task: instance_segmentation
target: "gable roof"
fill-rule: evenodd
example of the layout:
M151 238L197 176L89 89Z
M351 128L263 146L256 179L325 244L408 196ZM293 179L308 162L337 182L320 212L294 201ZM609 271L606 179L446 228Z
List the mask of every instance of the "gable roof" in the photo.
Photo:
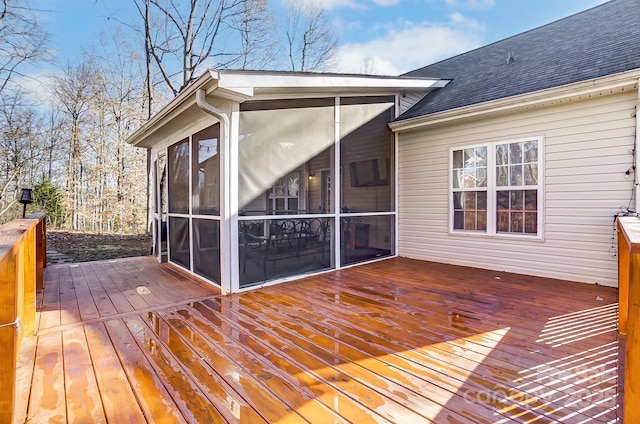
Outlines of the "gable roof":
M613 0L599 6L543 26L410 72L404 76L452 79L450 83L443 88L433 91L400 116L397 121L414 118L448 110L592 79L630 70L640 68L640 0ZM516 60L508 60L510 53Z

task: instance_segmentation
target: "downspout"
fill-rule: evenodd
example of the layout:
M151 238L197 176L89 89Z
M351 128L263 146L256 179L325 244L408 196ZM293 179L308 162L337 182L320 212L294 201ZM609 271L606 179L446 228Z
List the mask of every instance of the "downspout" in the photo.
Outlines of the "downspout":
M228 115L207 102L206 97L206 92L203 88L196 91L196 104L202 110L218 119L222 124L222 142L220 152L220 179L222 191L221 200L221 220L220 233L221 289L222 294L229 294L232 292L231 287L231 268L230 249L225 248L229 245L231 231L229 205L229 199L230 191L227 186L227 171L228 155L230 144L230 121Z

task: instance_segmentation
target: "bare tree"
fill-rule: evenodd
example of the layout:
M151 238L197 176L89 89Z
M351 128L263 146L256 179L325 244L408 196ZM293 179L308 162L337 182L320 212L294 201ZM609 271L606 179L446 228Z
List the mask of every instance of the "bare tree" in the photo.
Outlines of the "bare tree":
M136 209L143 209L137 203L145 201L145 197L136 195L145 191L145 170L140 161L145 157L145 152L126 144L125 139L132 129L137 127L147 118L145 113L138 107L146 89L142 86L136 64L140 60L128 44L120 42L118 34L114 34L111 38L105 37L100 49L93 49L100 52L90 62L95 70L94 88L95 92L92 103L96 123L101 125L93 125L89 145L94 154L93 169L94 190L98 193L99 200L94 201L92 214L97 228L101 231L123 231L126 226L130 227L131 204L136 202ZM136 227L145 228L140 221Z
M0 94L0 217L10 211L16 200L20 188L32 186L36 178L37 170L42 159L42 134L40 130L42 126L39 118L33 108L23 106L23 97L20 91L11 91Z
M46 52L47 33L41 28L36 17L32 12L25 0L18 2L7 0L0 0L0 92L4 91L14 76L19 73L19 68L23 65L30 63L44 56Z
M54 77L53 93L63 110L68 121L69 127L69 155L67 165L67 198L71 219L72 227L75 231L80 228L81 215L79 211L83 201L81 182L85 170L83 165L81 139L82 125L89 109L89 103L92 93L90 86L93 75L87 63L76 65L68 65L63 75Z
M134 0L144 25L145 75L148 120L152 113L153 92L152 69L156 68L165 84L175 96L197 77L202 67L207 65L222 68L236 65L244 69L265 65L271 61L275 37L269 37L270 32L275 30L271 16L267 11L266 0ZM227 43L235 38L240 40L236 43L241 47L236 51L229 51ZM147 179L151 170L151 151L147 149ZM149 202L146 209L148 215L149 207ZM147 182L147 191L151 185Z
M244 70L250 69L254 70L261 69L274 68L274 63L276 63L276 50L278 43L275 35L277 32L277 24L268 9L266 0L257 0L250 2L244 2L242 12L234 17L234 25L240 36L240 42L241 46L240 57L238 61L237 68Z
M41 172L41 176L43 180L53 181L54 174L53 174L56 164L58 164L64 154L64 150L62 147L62 143L64 131L64 122L59 111L54 109L49 111L44 122L45 133L43 151L43 158L46 159L43 164L43 168Z
M221 68L226 68L238 63L243 57L243 53L247 48L240 49L233 47L240 34L236 24L244 19L252 28L262 15L249 12L265 9L265 0L134 0L144 21L147 50L163 80L175 96L197 77L200 68L209 64Z
M375 65L375 61L371 56L368 56L364 57L358 69L358 73L368 75L375 73L376 69Z
M332 67L334 63L334 56L337 45L337 38L327 21L324 11L318 4L303 2L293 4L286 15L286 44L291 71L324 71Z

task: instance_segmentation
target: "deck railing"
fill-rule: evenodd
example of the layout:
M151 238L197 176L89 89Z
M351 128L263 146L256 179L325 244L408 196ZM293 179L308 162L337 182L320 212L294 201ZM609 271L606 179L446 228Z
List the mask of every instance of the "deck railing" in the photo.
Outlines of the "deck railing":
M619 322L618 329L621 334L626 335L625 369L624 378L624 422L631 423L640 423L640 409L636 406L640 404L640 269L640 219L633 217L620 217L618 221L618 262L619 284Z
M17 358L22 337L34 335L36 330L36 291L43 288L44 267L46 266L46 222L44 214L34 214L24 219L16 220L0 226L0 423L10 423L14 421L15 406Z

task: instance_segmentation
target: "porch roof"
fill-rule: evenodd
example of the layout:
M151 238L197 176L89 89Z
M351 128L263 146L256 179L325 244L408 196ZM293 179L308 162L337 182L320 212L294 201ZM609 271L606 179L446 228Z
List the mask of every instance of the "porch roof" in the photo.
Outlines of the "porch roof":
M127 142L139 147L150 147L159 139L158 135L163 134L170 128L177 128L206 114L196 106L195 93L200 90L206 91L208 101L216 107L231 103L241 103L249 99L255 100L356 95L384 95L411 92L418 92L423 95L433 89L443 87L450 81L436 78L397 76L379 76L350 74L264 71L208 70L127 138ZM165 131L158 132L161 128Z

